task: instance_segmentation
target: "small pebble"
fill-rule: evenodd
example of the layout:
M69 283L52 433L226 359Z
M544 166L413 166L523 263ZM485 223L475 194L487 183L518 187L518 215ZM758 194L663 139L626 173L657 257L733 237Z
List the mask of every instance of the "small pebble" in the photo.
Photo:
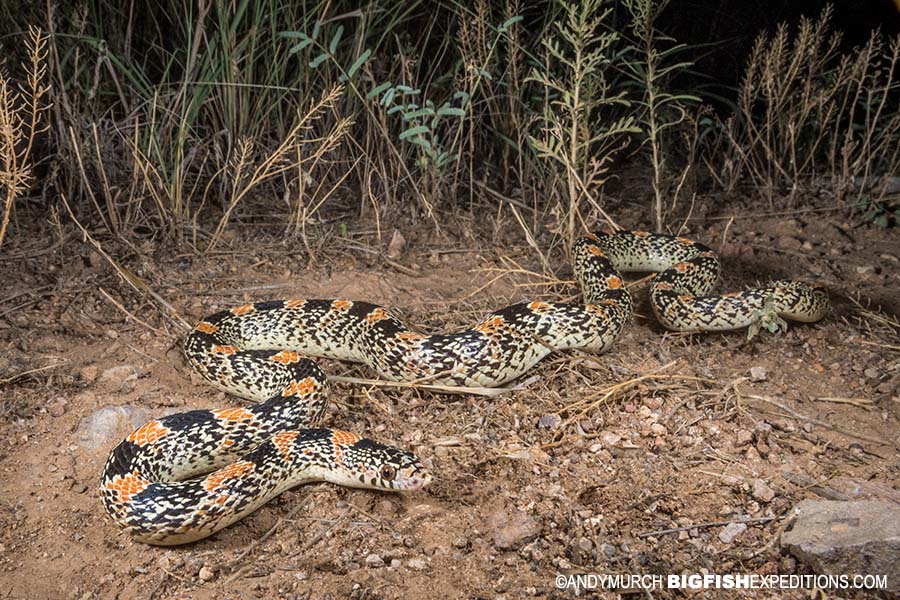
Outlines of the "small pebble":
M750 368L750 380L754 382L759 382L766 381L767 377L767 372L765 368L760 366L755 366Z
M99 373L99 369L93 365L89 365L84 367L80 370L78 375L80 380L84 382L89 384L95 381Z
M553 430L559 427L561 423L561 418L558 414L553 414L543 415L539 420L538 425L538 429L549 429Z
M367 556L365 560L366 566L370 568L382 568L385 564L384 560L378 554L372 553Z
M761 502L766 503L770 502L775 497L776 493L764 480L757 479L752 482L752 490L751 492L753 497Z
M739 447L745 446L753 442L753 432L743 429L740 430L738 430L736 438L736 445Z
M65 414L66 406L66 400L62 398L58 398L57 400L53 402L49 405L48 410L49 414L53 417L59 417Z
M416 558L410 559L407 563L408 567L414 570L420 571L425 569L427 566L426 560Z
M206 565L204 565L200 570L198 575L201 580L206 582L211 581L215 577L215 573L213 569Z
M747 529L747 525L743 523L730 523L718 535L719 539L722 543L729 544Z

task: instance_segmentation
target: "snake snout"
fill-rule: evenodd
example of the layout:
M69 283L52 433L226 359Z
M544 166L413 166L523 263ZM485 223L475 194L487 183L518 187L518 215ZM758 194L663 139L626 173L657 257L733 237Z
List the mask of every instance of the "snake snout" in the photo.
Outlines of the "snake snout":
M412 466L403 470L401 474L402 476L400 480L401 484L401 489L405 491L412 491L421 489L427 486L431 483L433 478L430 472L425 468L421 466Z

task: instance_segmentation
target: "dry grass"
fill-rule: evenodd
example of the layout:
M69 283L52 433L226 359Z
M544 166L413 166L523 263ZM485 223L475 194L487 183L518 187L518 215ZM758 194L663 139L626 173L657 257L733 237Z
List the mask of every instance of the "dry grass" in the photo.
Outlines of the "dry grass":
M32 166L32 153L37 136L49 127L41 121L44 113L48 107L45 97L49 90L45 83L47 48L47 39L38 28L31 27L26 38L27 53L30 59L22 68L26 74L24 84L18 87L6 73L0 73L0 187L3 191L3 214L0 223L0 246L2 246L16 198L28 191L33 183Z
M794 36L784 24L771 37L760 35L747 65L738 101L737 113L725 123L722 155L725 160L715 162L710 172L723 188L731 190L741 181L748 180L772 201L785 191L792 198L805 189L824 184L840 199L861 199L864 193L881 200L887 181L881 178L900 170L900 111L895 104L900 85L895 79L900 51L900 37L886 42L878 32L874 32L865 46L846 53L840 51L841 34L832 31L830 7L815 21L803 19Z

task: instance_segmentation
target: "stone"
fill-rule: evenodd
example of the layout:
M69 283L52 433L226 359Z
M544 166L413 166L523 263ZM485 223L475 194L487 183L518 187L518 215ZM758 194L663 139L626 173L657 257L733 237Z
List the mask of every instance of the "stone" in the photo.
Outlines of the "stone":
M740 447L745 446L749 444L753 441L753 434L750 430L742 429L738 430L736 438L736 446Z
M543 416L539 419L538 426L539 429L549 429L553 430L558 428L562 422L561 417L557 414L548 414Z
M53 417L59 417L65 414L67 402L65 398L59 397L52 402L48 405L48 410L49 414Z
M132 365L121 365L109 368L102 371L98 378L98 383L112 388L119 388L124 384L138 378L141 373L139 369Z
M781 543L797 558L806 564L816 573L837 575L852 573L888 576L887 592L900 592L900 530L900 505L884 501L841 501L810 499L802 501L794 510L796 518L791 529L782 535Z
M392 234L391 238L388 245L387 254L388 258L395 259L400 257L404 248L406 245L406 240L399 230L395 229Z
M204 565L200 570L198 575L201 580L205 582L211 581L215 577L215 573L213 569L206 565Z
M424 570L427 566L427 562L423 559L418 558L414 558L407 561L408 568L418 571Z
M93 383L96 379L99 373L99 369L94 365L88 365L79 370L78 376L80 380L88 384Z
M128 406L106 406L95 411L87 417L82 418L74 434L77 445L90 450L109 446L117 439L126 435L148 421L145 409Z
M741 534L747 529L747 525L743 523L729 523L723 530L719 532L718 536L720 541L725 544L731 544L733 540Z
M117 441L147 422L151 418L144 409L130 406L106 406L95 411L86 417L82 418L74 434L76 442L79 446L89 450L94 450L98 448L109 448ZM178 412L177 408L171 407L158 412L157 417Z
M776 493L764 480L759 479L755 479L752 483L751 493L753 497L761 502L768 503L775 497Z
M755 366L750 368L750 380L754 382L759 382L766 381L767 377L767 370L763 367L759 366Z
M373 553L367 556L365 560L366 567L371 568L379 568L384 567L385 563L382 557L377 554Z
M494 543L497 548L503 550L514 550L538 537L541 531L541 523L523 511L515 510L511 513L502 510L493 514L489 523L493 532Z

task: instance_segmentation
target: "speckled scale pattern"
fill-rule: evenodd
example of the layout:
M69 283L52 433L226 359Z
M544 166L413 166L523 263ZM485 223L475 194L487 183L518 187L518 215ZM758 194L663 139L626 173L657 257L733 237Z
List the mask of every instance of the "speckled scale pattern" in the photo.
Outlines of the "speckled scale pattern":
M110 452L100 484L100 493L105 509L112 519L138 541L162 546L197 541L239 520L289 488L312 481L331 481L345 486L398 490L416 490L430 483L430 476L414 455L347 432L315 427L321 422L327 401L326 376L313 361L297 357L295 353L252 352L246 355L277 366L272 375L249 386L270 398L262 402L243 407L212 410L195 410L166 416L142 425ZM247 363L226 363L214 367L239 368Z
M620 272L658 271L650 290L651 305L663 326L678 331L717 331L762 326L775 331L785 326L782 318L808 322L820 320L830 308L825 290L797 281L777 281L766 287L710 296L721 270L718 258L708 247L686 238L635 231L588 234L576 241L572 253L574 274L584 293L584 304L525 301L498 310L470 329L448 334L425 335L409 329L386 309L372 303L347 300L275 300L242 305L205 317L185 339L184 350L190 365L216 387L263 404L239 409L188 412L147 423L112 452L100 487L104 502L113 519L143 541L164 544L196 540L241 518L286 488L312 478L385 489L416 489L431 480L413 456L342 431L298 429L318 425L325 402L325 376L305 355L366 363L384 379L455 385L499 386L522 375L552 351L578 348L598 352L608 350L632 314L632 300ZM180 481L212 470L203 480ZM378 475L385 465L393 475L389 478Z
M680 331L714 331L746 327L770 315L804 321L818 321L829 307L823 290L798 282L775 282L772 286L723 295L707 295L719 277L719 259L708 247L687 238L636 231L621 231L614 234L596 233L579 238L573 248L573 270L586 298L583 305L536 301L513 304L493 313L472 328L457 333L424 335L411 330L383 307L366 302L346 300L292 300L260 302L217 313L206 318L186 339L185 352L193 367L221 389L247 392L258 380L279 380L278 369L258 353L287 349L309 355L365 363L386 380L419 381L448 385L500 386L524 374L551 351L578 348L601 353L612 345L632 313L632 301L619 272L652 271L660 272L650 289L651 304L663 326ZM216 352L216 348L234 348L234 354Z

